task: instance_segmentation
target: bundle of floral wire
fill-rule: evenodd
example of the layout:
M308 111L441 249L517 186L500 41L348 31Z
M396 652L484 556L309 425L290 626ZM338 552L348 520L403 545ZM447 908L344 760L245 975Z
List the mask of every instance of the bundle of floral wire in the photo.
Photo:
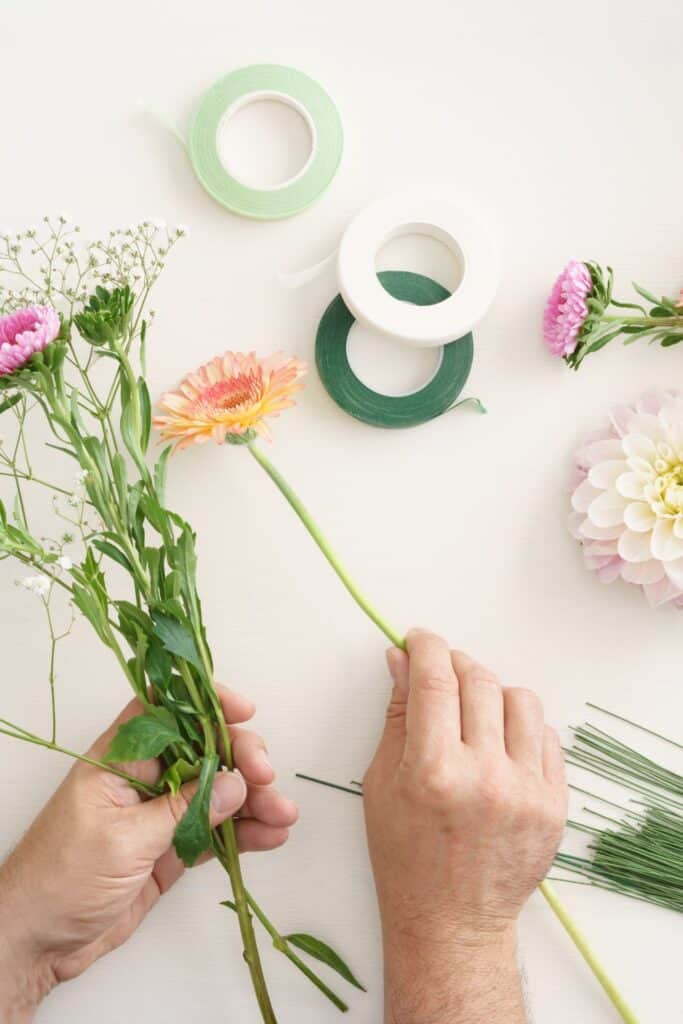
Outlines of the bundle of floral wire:
M594 725L586 724L574 730L572 746L566 751L567 763L590 773L597 778L622 787L630 794L625 802L618 802L573 786L575 790L590 797L598 804L583 807L592 824L570 819L568 824L571 829L588 837L587 855L580 856L564 852L558 854L555 865L579 877L573 881L602 888L683 913L683 775L661 765L651 758ZM640 731L655 737L662 746L683 750L683 744L627 720L621 719Z

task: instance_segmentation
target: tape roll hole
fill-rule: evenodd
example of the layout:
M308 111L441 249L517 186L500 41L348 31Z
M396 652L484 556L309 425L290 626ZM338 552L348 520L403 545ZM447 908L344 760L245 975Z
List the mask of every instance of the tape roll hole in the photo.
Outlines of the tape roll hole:
M218 126L216 140L218 155L228 174L245 187L266 191L273 191L292 184L306 172L313 158L316 141L315 125L304 106L283 93L263 91L248 94L240 98L226 110Z
M411 223L399 226L387 237L378 250L375 257L375 267L377 272L385 270L403 270L421 274L439 282L452 294L457 291L464 278L465 270L465 257L460 247L452 236L435 225Z
M358 379L370 389L386 396L404 397L420 390L432 380L441 364L443 350L437 347L419 348L400 342L356 321L350 329L347 342L347 356L351 369Z

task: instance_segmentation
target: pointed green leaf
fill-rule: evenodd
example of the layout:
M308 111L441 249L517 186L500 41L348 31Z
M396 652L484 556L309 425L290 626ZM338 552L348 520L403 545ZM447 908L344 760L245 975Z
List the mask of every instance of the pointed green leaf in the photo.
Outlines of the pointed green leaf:
M200 773L200 763L190 764L185 758L180 758L170 765L163 774L160 780L160 784L167 787L173 795L177 795L181 786L186 782L197 778Z
M104 760L110 762L124 763L150 759L158 756L173 743L182 742L182 737L177 728L172 715L164 709L156 708L152 711L136 716L121 725L113 739Z
M144 378L140 377L138 381L138 391L140 403L141 422L140 427L141 432L140 441L142 451L146 453L149 443L152 416L151 403L148 389Z
M0 414L4 412L18 403L21 399L21 393L17 392L0 403Z
M159 503L163 507L165 500L165 495L168 460L173 447L169 445L164 450L156 462L154 468L154 484L157 494Z
M297 933L284 936L285 940L289 943L332 968L349 983L362 991L366 991L362 984L356 979L349 968L334 950L324 942L310 935L302 933Z
M647 290L635 282L632 282L634 289L646 300L654 305L659 305L660 299L652 293Z
M176 828L173 841L176 852L187 866L193 866L200 855L211 847L211 830L209 817L211 792L219 761L217 754L202 758L198 789L183 817Z
M132 576L134 576L134 570L126 555L117 547L108 541L98 538L92 540L92 545L101 552L119 564Z
M177 655L194 666L198 671L202 672L202 666L192 634L186 626L170 616L154 610L152 614L155 635L160 639L164 647L169 653Z

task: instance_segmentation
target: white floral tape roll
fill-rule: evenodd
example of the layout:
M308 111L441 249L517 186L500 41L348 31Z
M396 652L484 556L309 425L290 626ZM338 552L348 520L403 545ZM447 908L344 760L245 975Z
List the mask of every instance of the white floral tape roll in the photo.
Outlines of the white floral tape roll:
M493 300L497 289L499 273L496 247L487 229L473 214L444 197L431 195L422 191L400 193L377 201L360 212L344 232L337 256L339 285L345 303L358 320L390 336L421 347L438 346L468 333L483 317ZM434 305L420 306L407 304L394 298L384 289L377 276L376 257L381 247L391 239L403 234L420 234L432 236L446 245L459 263L462 274L461 282L449 297Z

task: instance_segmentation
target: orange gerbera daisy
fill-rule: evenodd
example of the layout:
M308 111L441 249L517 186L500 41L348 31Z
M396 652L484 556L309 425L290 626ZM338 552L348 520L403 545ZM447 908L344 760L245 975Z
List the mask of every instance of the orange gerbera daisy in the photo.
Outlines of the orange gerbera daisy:
M155 416L154 423L164 439L174 441L174 448L184 448L194 443L201 444L211 439L222 445L228 435L252 436L256 433L270 437L265 417L276 416L283 410L295 404L291 396L303 387L302 378L306 371L306 363L279 352L260 360L253 351L247 354L227 352L222 356L218 356L183 379L177 390L164 394L158 402L162 415Z

